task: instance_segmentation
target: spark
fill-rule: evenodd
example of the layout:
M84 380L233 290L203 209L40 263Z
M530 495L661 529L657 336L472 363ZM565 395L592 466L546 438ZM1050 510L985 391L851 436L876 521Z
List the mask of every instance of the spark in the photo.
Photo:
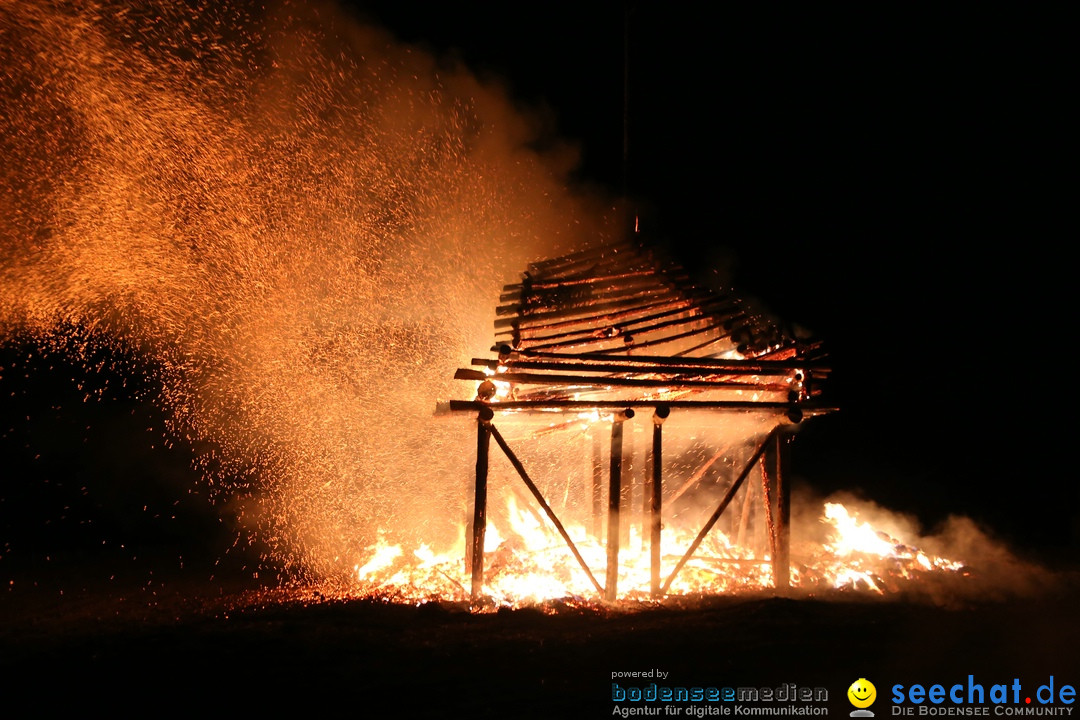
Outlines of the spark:
M530 144L523 120L500 91L393 40L381 30L291 4L256 12L245 2L181 4L142 0L136 13L127 1L105 0L89 6L30 1L0 4L0 143L6 168L0 178L0 343L24 337L97 373L103 355L124 375L152 374L161 393L147 399L167 411L169 442L186 438L209 448L197 461L216 500L285 571L313 579L351 578L357 557L388 517L399 537L453 538L461 485L449 481L469 462L453 449L459 427L431 417L459 359L489 338L492 300L506 274L553 249L568 250L602 229Z

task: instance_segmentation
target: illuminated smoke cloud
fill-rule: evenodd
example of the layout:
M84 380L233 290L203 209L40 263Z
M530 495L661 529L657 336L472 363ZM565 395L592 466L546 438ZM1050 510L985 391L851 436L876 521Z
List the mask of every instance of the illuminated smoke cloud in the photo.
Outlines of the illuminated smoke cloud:
M603 237L596 208L569 197L564 189L573 154L545 158L530 150L534 127L496 90L375 28L359 26L328 7L285 5L265 11L244 3L104 2L91 3L17 2L0 5L0 153L0 341L27 333L39 342L74 351L85 341L137 353L164 383L159 403L170 414L172 435L213 442L200 461L218 494L285 566L310 579L350 574L358 551L371 543L376 526L388 526L408 541L453 534L470 457L460 449L462 425L432 418L436 398L452 395L453 370L491 342L490 314L501 284L529 261Z

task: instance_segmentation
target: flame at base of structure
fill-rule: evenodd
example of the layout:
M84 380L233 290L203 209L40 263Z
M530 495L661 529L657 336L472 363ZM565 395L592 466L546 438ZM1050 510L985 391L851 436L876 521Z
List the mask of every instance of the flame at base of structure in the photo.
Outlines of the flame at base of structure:
M877 529L838 503L825 503L820 519L826 529L827 541L792 558L791 587L801 591L854 590L883 595L899 591L932 574L964 576L970 571L961 561L931 555ZM554 601L577 606L595 603L601 599L559 536L530 511L520 508L511 497L507 514L511 524L503 529L489 522L485 543L486 567L482 608L548 606ZM434 601L469 602L469 576L464 566L466 541L463 527L458 544L442 554L423 544L411 551L381 540L363 552L364 562L355 565L354 585L345 592L350 596L376 597L395 602L413 604ZM738 545L716 530L708 536L665 593L666 597L713 595L770 589L774 582L770 555ZM633 527L629 544L623 549L619 570L619 601L648 602L662 599L650 592L649 549ZM661 553L664 572L670 572L694 534L668 527ZM606 548L580 526L567 528L572 536L583 538L577 545L588 566L603 568Z

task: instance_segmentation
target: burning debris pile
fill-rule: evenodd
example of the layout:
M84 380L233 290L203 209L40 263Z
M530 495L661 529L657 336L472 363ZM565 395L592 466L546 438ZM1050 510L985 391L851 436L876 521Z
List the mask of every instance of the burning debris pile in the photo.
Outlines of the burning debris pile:
M623 242L531 264L519 283L505 286L495 320L497 358L473 358L474 369L458 369L455 378L473 383L475 398L442 404L441 413L475 418L475 475L462 490L469 497L458 547L440 556L423 547L407 559L398 547L376 546L356 574L368 590L416 600L424 595L506 605L568 597L578 600L658 599L671 594L714 593L761 587L860 587L883 593L893 580L919 571L958 570L960 564L927 555L854 520L840 504L827 505L822 521L830 525L830 541L802 556L792 556L789 481L784 471L788 446L802 421L833 411L821 395L829 370L821 344L794 338L730 294L713 293L693 285L684 269L654 249Z
M837 587L849 587L869 590L880 593L901 589L904 582L935 572L966 572L967 568L959 561L933 556L894 537L852 514L846 506L840 503L826 502L823 508L823 520L831 529L829 540L823 545L814 570L820 580ZM835 558L836 562L828 563L829 558Z

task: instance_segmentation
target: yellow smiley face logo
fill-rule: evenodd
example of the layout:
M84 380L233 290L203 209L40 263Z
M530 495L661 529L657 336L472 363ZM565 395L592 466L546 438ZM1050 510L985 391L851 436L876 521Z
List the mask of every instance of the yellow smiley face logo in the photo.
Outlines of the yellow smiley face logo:
M850 686L847 693L849 700L854 707L862 709L868 707L873 704L876 698L876 689L874 685L864 678L860 678Z

